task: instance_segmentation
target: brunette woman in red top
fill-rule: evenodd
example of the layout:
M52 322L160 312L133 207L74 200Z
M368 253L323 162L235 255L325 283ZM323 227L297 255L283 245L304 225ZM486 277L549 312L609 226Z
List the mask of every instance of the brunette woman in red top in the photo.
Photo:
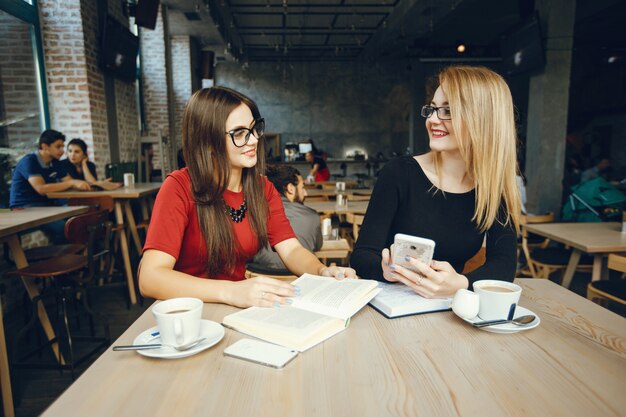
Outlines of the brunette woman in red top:
M254 101L235 91L220 86L197 91L188 102L183 117L183 152L187 167L168 175L156 199L139 272L139 285L143 295L159 299L189 296L198 297L207 302L219 302L241 307L256 306L270 307L289 303L296 290L291 284L266 277L245 280L245 263L267 244L273 247L289 270L296 275L306 273L338 277L355 277L355 271L349 268L327 267L298 242L285 215L280 196L270 182L260 174L264 171L264 160L256 155L265 155L263 138L264 122Z

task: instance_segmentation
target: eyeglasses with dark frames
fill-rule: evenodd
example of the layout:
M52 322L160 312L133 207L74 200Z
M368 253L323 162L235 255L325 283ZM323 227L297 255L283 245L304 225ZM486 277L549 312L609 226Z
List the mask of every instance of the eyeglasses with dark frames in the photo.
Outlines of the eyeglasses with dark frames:
M260 140L264 135L265 123L264 118L256 119L255 122L251 129L245 128L239 128L226 132L230 137L235 147L241 147L245 146L248 142L252 133L256 138Z
M421 116L425 118L429 118L435 112L437 113L437 117L441 120L451 120L451 113L449 107L437 107L430 105L424 105L421 109Z

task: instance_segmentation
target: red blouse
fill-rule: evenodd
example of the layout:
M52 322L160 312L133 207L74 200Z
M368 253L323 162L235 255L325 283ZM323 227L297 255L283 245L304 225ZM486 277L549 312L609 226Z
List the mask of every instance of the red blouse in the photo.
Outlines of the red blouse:
M174 270L202 278L207 278L207 254L206 243L201 231L191 190L191 181L187 168L183 168L168 175L157 196L148 231L144 250L153 249L164 252L176 258ZM211 278L216 279L238 281L245 279L245 265L260 249L249 221L249 211L241 223L231 222L237 243L238 250L232 256L236 257L235 269L232 274L221 273ZM269 205L267 224L269 243L273 246L287 239L296 237L285 214L280 196L272 184L264 177L264 192ZM226 190L223 197L229 206L238 209L244 200L243 192L233 192Z

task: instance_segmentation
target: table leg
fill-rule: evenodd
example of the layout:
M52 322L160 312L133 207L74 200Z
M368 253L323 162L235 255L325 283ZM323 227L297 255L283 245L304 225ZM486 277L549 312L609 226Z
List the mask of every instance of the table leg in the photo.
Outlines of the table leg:
M569 288L581 256L581 251L577 249L573 248L567 267L564 274L562 284L565 288Z
M142 253L142 246L138 234L136 224L132 210L131 204L129 200L124 200L124 208L129 229L138 253L140 256Z
M150 215L149 212L148 208L148 204L146 200L146 199L150 197L148 197L140 199L140 203L142 212L142 221L146 221L148 220Z
M130 262L129 247L127 238L126 233L120 233L120 242L124 265L125 273L127 281L130 301L133 305L137 303L133 274L132 269ZM115 200L115 207L116 221L118 225L124 225L124 218L122 208L122 204L119 200Z
M9 366L3 323L2 305L0 300L0 387L2 396L3 410L4 417L14 417L14 410L11 384Z
M592 281L597 281L601 279L602 279L602 268L603 256L600 254L595 254L594 257L592 271Z
M21 268L29 266L17 235L12 235L8 240L9 247L14 259L17 268ZM48 340L52 340L56 338L55 334L43 303L37 303L37 308L39 319ZM25 277L21 277L23 283L31 300L40 295L38 287L33 278ZM60 364L65 365L64 357L60 353L58 343L55 342L51 345L55 355L58 359Z

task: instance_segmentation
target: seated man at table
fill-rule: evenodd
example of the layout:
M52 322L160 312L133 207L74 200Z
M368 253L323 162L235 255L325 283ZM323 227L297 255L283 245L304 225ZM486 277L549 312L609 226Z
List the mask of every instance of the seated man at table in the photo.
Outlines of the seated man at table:
M269 165L266 171L267 178L274 186L281 196L286 216L299 242L308 250L312 252L319 250L323 243L319 216L316 211L302 204L307 194L304 186L304 182L300 172L291 166L283 165ZM260 250L248 266L252 270L267 273L290 274L277 254L269 246Z
M73 188L81 190L89 190L90 186L87 182L75 179L68 175L61 166L59 160L64 153L64 146L65 136L56 130L47 129L41 135L38 142L38 149L34 152L26 155L17 163L12 177L9 208L14 209L31 207L60 205L58 201L47 198L46 194L50 192L64 191ZM63 242L64 221L59 221L40 226L52 239L56 243Z

